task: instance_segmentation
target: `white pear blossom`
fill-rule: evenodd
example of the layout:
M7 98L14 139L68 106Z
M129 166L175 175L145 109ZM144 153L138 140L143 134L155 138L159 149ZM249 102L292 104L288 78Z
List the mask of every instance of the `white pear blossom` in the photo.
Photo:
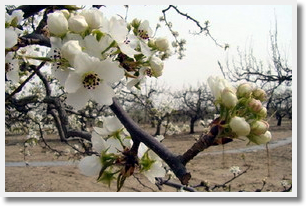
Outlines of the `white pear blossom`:
M151 38L153 34L153 30L151 29L149 25L149 21L147 20L145 20L141 22L138 28L137 35L140 38L144 40L147 40Z
M235 175L239 174L240 172L241 174L241 171L239 167L240 166L233 166L230 168L230 172L234 174Z
M221 98L221 94L223 90L227 87L234 91L233 87L232 87L228 81L220 77L216 76L217 77L210 76L207 81L211 91L216 100L220 99Z
M15 27L20 24L23 21L24 17L23 19L24 12L21 10L14 10L10 16L8 13L5 13L5 23L10 25L11 26Z
M101 170L103 166L101 160L101 155L103 155L111 153L115 153L115 154L123 150L123 148L122 144L126 147L131 147L131 140L126 138L120 141L117 138L111 137L106 140L100 135L94 131L92 133L92 140L91 138L92 146L93 150L97 152L99 156L94 155L85 157L80 161L79 166L81 173L87 176L97 176Z
M114 134L115 132L120 130L123 129L123 125L122 124L116 116L112 116L104 117L104 116L101 118L103 123L103 128L95 127L94 128L94 129L98 134L102 136L106 136Z
M138 74L137 78L132 78L127 84L127 89L131 90L132 88L133 87L138 84L140 84L144 82L145 82L147 74L147 71L150 69L146 67L143 67L139 69L139 76Z
M18 59L14 59L14 54L13 52L9 52L5 57L5 72L7 80L13 81L11 82L14 84L15 84L19 82L19 66Z
M137 31L135 32L139 40L139 44L141 51L141 52L145 57L146 55L146 59L148 59L154 54L151 50L147 43L148 43L148 40L152 37L153 33L152 29L150 28L149 23L147 20L139 22L137 19L132 21L137 21L137 23L133 23L137 25L139 24L138 28L137 26Z
M80 171L83 175L90 176L98 176L102 168L102 164L99 156L93 155L92 156L88 156L80 160L78 167Z
M75 16L70 16L70 18L68 20L68 26L70 31L77 33L81 33L85 31L88 27L88 25L84 16L78 15L73 15Z
M65 85L65 91L68 92L66 103L72 105L76 110L80 109L85 106L89 99L95 100L98 103L102 105L112 105L112 99L115 95L113 90L110 85L110 84L120 80L124 75L124 71L119 67L118 63L113 62L109 59L102 61L94 57L90 57L87 53L82 52L77 54L75 58L74 65L75 71L69 73Z
M57 37L51 37L50 40L51 44L51 48L47 56L51 58L53 61L52 65L51 72L54 77L58 79L61 85L62 85L63 87L71 69L69 68L73 66L74 56L71 54L76 54L77 53L75 50L71 50L73 47L72 45L68 46L68 44L65 52L64 50L65 55L70 59L70 63L67 58L66 60L63 56L62 51L61 51L64 44L71 40L75 40L78 41L79 47L76 42L74 43L77 50L80 51L80 47L84 47L85 43L82 37L79 34L67 33L63 40L61 38ZM69 52L69 48L70 48L71 53L70 55Z
M68 22L65 16L64 15L61 11L55 11L55 12L48 14L48 17L47 22L48 28L51 34L53 34L57 36L61 36L67 33L68 31Z
M23 21L23 18L24 12L20 10L14 10L10 16L8 13L5 13L5 48L10 48L17 44L18 40L18 36L23 32L16 27Z
M159 156L155 154L152 150L148 150L143 156L140 161L140 163L142 167L142 174L144 174L148 179L148 180L154 184L155 182L155 177L163 177L166 175L166 171L163 166L162 163L162 161Z
M138 54L140 53L134 50L137 46L138 44L138 38L135 36L131 34L127 34L129 33L126 22L122 19L117 19L114 17L112 17L109 22L107 34L108 32L112 38L116 41L118 46L123 53L132 58L134 58L135 53L136 54Z

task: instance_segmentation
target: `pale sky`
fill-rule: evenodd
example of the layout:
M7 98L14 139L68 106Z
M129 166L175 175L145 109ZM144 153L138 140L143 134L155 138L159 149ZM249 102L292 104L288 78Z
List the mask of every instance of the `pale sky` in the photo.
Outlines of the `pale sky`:
M174 89L179 89L185 86L191 85L196 86L198 82L206 82L209 75L221 75L219 67L217 63L218 60L224 64L227 57L230 59L237 54L237 46L243 50L252 47L254 51L255 56L265 62L269 59L270 52L269 31L274 30L275 18L276 17L278 29L278 39L280 50L292 59L292 5L177 5L180 11L187 14L203 23L208 19L210 23L210 33L220 44L229 43L230 49L226 51L216 45L210 38L203 35L197 36L190 34L190 32L199 31L192 21L187 21L185 17L181 16L171 9L167 14L167 20L173 22L173 30L179 31L180 37L187 40L185 56L182 60L178 60L177 56L173 56L165 62L163 76L159 78L160 82L164 81ZM129 7L127 20L130 21L135 18L145 20L149 20L151 28L154 29L159 20L163 9L167 8L167 5L149 5L143 6L130 5ZM125 8L122 6L111 5L101 9L106 17L118 14L124 17L126 12ZM164 27L158 31L156 36L167 36L171 42L173 40L168 30Z

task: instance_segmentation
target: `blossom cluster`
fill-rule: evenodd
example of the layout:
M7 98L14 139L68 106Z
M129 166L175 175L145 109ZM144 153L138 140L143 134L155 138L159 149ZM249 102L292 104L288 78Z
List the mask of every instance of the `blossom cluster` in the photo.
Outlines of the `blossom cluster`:
M179 126L177 125L175 125L171 122L163 121L162 124L165 128L166 129L166 133L171 136L172 135L176 135L181 133L182 132Z
M133 142L129 134L117 118L113 116L108 117L103 117L103 127L94 127L94 131L92 133L92 137L91 141L93 150L97 153L96 155L88 156L82 159L79 164L79 168L82 174L89 176L98 176L98 181L110 185L113 180L117 180L117 186L122 185L125 179L133 174L136 168L143 174L153 183L155 183L155 177L164 177L166 173L165 169L162 166L162 161L154 152L150 150L142 143L139 146L137 154L133 153L131 149ZM163 136L156 136L157 140L159 141L163 140Z
M23 20L23 15L24 13L20 10L14 10L10 16L8 13L5 13L5 48L8 49L14 46L18 43L18 36L23 32L18 28ZM18 61L15 57L14 53L12 52L7 52L6 50L5 63L5 70L6 78L14 83L18 82L19 80L19 69Z
M8 13L5 13L5 48L10 48L16 45L18 41L18 37L21 33L22 31L17 27L20 25L23 20L23 18L24 12L20 10L14 10L10 16Z
M267 115L267 109L261 103L266 100L267 96L264 90L257 88L253 88L252 84L246 83L240 84L237 89L228 83L225 79L217 77L208 77L208 83L210 88L215 98L215 103L220 109L220 114L219 121L224 125L224 130L222 135L233 138L242 137L246 137L252 142L259 144L264 144L268 143L271 139L271 134L269 130L269 124L264 120Z
M126 77L127 83L127 88L135 87L139 88L140 84L148 76L158 77L162 75L163 69L163 61L158 57L161 55L169 54L169 44L166 38L155 38L147 20L142 21L135 19L129 24L123 19L112 17L108 20L98 8L91 8L78 12L70 12L66 10L59 10L52 13L48 14L47 24L51 35L51 49L48 55L52 60L52 72L62 85L68 94L66 102L71 105L76 109L81 109L90 99L95 101L102 105L110 105L115 94L112 88L113 83L117 82Z

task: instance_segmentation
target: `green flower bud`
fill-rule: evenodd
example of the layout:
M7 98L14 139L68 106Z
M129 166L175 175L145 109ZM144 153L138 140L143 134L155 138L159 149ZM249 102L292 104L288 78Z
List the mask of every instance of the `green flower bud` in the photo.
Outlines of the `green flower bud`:
M239 117L235 116L237 117L233 117L230 121L229 125L233 132L234 132L239 136L245 136L249 135L251 128L250 130L250 126L248 122L247 123L243 117Z
M69 11L66 9L62 9L64 10L60 10L64 15L66 18L67 19L69 19L70 15Z
M249 102L248 105L251 110L252 111L256 113L260 112L261 108L262 110L262 105L261 101L260 101L256 99L252 98Z
M262 101L266 101L267 99L267 95L265 91L262 89L258 88L252 91L254 92L252 94L255 99Z
M150 63L151 68L152 70L152 74L154 77L158 77L162 75L164 65L161 59L157 57L153 56L152 56L149 63Z
M85 31L88 27L88 25L84 16L78 15L74 15L76 16L71 16L68 21L69 30L71 30L73 32L77 33L81 33Z
M269 128L269 126L268 122L267 122L263 120L259 120L261 121L257 121L251 125L251 133L256 135L260 135L266 133L266 132Z
M267 130L264 134L258 135L249 135L248 137L250 141L255 143L259 145L260 144L265 144L271 141L272 136L270 132L268 131Z
M59 11L56 11L53 13L48 14L48 17L47 22L48 28L50 32L51 33L58 36L62 36L63 35L67 32L68 32L68 22L66 18L63 13Z
M239 86L237 89L237 97L239 98L244 97L248 98L251 94L253 89L252 90L252 85L248 83L244 83L240 85Z
M238 101L236 94L229 88L227 87L222 91L221 96L221 100L223 105L228 108L232 108L235 107Z
M131 24L134 28L138 28L141 22L139 19L135 18L135 20L134 18Z
M159 39L158 37L155 41L155 44L158 50L161 51L165 51L169 49L169 43L167 39L168 38L161 37Z
M259 110L258 115L262 118L266 118L267 116L267 109L264 107L262 107L260 111Z

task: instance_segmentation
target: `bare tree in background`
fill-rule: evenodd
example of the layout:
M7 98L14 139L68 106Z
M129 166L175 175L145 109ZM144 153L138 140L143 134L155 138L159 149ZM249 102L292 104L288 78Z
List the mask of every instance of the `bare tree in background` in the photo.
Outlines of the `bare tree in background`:
M277 23L275 23L275 32L270 31L270 43L271 57L268 63L268 66L265 66L262 60L258 60L254 55L251 47L248 52L243 52L237 49L239 57L238 61L233 58L231 67L228 59L225 64L225 68L219 60L218 62L219 66L223 74L223 76L233 82L246 81L251 82L259 86L266 91L268 95L267 106L266 106L268 110L273 109L272 113L276 112L277 114L278 111L275 106L271 108L271 104L274 98L273 97L276 92L280 93L282 92L287 95L285 99L292 99L292 92L284 92L284 88L291 88L292 82L292 68L286 55L280 52L278 40Z
M181 110L185 111L185 114L189 117L190 121L190 134L196 133L195 132L194 128L195 126L195 122L200 119L202 119L209 114L209 110L214 108L214 99L208 88L206 84L202 84L195 88L194 88L190 86L190 87L183 90L177 93L175 96L181 100Z

